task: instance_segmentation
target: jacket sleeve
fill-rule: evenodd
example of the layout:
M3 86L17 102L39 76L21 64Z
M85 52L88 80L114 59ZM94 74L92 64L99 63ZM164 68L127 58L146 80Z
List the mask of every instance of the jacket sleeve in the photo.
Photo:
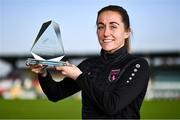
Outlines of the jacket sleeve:
M55 102L62 99L72 95L77 92L80 91L80 88L75 81L69 78L65 78L61 81L59 82L55 82L49 72L48 71L48 75L45 77L41 77L39 74L38 77L39 81L42 89L44 93L45 93L49 100Z
M84 92L89 96L102 111L109 115L114 115L119 112L128 105L139 96L141 92L146 91L147 86L149 78L149 67L147 62L143 59L139 59L135 62L134 62L128 67L127 68L123 74L119 79L114 89L110 91L111 90L105 90L101 89L101 86L97 86L95 82L91 80L87 74L84 74L84 73L79 76L76 81Z

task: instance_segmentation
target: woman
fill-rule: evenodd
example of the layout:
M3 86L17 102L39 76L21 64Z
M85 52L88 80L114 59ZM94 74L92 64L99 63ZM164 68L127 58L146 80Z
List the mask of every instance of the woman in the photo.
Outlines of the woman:
M82 92L82 118L123 118L140 118L140 108L144 98L146 91L148 83L149 77L149 69L148 64L145 59L134 56L128 53L129 45L129 39L131 31L130 26L129 17L125 9L119 6L111 5L103 8L98 12L97 19L97 34L99 42L102 48L100 56L95 58L88 59L79 64L77 67L73 64L67 63L67 66L62 66L56 67L56 70L61 72L66 77L60 82L54 82L50 74L47 70L43 69L45 66L39 65L31 66L32 71L38 74L39 81L42 88L44 92L51 101L57 101L67 97L81 90Z

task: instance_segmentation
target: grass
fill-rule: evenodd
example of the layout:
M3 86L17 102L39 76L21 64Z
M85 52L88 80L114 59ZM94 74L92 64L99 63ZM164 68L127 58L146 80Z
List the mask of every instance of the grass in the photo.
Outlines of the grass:
M59 102L54 103L47 100L0 100L0 118L4 118L9 119L7 118L20 119L20 118L23 119L56 119L60 118L63 119L67 118L71 119L75 118L77 119L81 118L81 101L78 100L66 99Z
M0 99L0 119L21 119L53 119L80 119L81 117L81 101L72 99L67 99L54 103L47 100L6 100ZM166 101L168 100L154 100L152 101L145 101L141 109L141 115L143 119L180 119L180 100Z
M154 100L152 101L145 101L142 106L141 110L141 114L142 118L147 119L180 119L180 100Z

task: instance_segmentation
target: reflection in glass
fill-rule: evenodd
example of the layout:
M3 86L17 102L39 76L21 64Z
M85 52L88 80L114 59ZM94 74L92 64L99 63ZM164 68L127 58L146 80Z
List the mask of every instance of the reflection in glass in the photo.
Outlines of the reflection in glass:
M61 60L65 55L63 45L62 43L60 30L59 25L55 22L51 21L47 21L49 22L44 23L41 28L39 32L31 49L31 54L33 55L34 59L30 58L26 61L27 66L28 65L33 64L41 64L49 66L56 66L65 65L65 62L61 61Z

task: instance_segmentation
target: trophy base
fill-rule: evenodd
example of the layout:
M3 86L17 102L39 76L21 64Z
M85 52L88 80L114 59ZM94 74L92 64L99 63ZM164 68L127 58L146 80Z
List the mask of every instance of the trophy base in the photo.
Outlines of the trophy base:
M66 66L66 62L62 61L57 62L55 61L42 60L38 60L30 58L29 57L26 61L26 64L27 66L40 64L44 65L48 67L62 66Z

